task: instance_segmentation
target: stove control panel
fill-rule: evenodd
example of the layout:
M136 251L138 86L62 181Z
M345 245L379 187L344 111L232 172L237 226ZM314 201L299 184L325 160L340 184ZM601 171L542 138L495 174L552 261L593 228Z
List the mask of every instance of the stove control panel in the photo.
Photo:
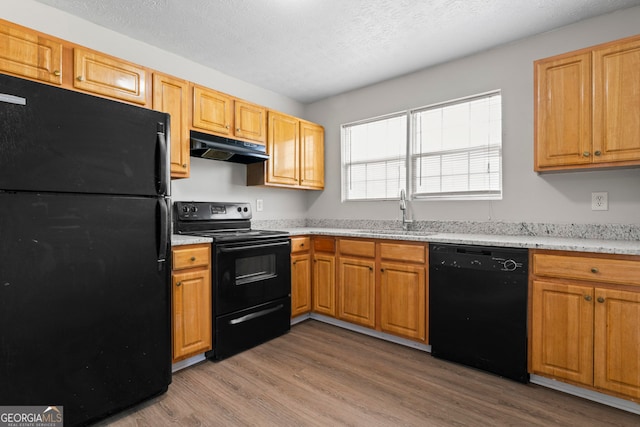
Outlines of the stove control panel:
M200 221L223 220L249 220L252 218L251 203L205 202L182 202L176 201L174 204L174 210L178 220L183 221Z

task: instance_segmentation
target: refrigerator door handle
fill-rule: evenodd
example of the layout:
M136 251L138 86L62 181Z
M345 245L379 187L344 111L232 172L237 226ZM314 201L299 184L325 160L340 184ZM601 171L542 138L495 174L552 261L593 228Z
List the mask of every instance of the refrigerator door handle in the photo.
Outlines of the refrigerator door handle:
M157 133L157 142L159 154L159 164L157 167L159 176L157 184L158 194L161 195L168 195L168 173L167 142L166 138L165 133L160 131L160 128ZM159 122L159 129L161 124Z
M168 199L158 199L159 217L158 228L157 232L159 233L158 244L158 271L162 270L167 259L169 228L169 209L167 205L171 201Z

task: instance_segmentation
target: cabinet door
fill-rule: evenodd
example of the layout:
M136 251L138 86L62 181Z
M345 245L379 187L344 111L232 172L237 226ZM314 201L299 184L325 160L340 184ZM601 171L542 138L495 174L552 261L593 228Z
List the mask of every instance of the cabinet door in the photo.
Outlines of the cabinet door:
M92 51L80 48L74 48L74 77L73 84L74 88L115 99L134 103L142 105L146 105L146 71L143 67L114 58Z
M189 176L190 159L189 154L190 146L188 117L189 95L189 86L187 81L179 79L159 73L154 73L153 78L153 109L171 114L171 174L172 178L184 178Z
M626 395L636 399L640 397L640 292L631 292L596 288L595 295L594 367L594 386Z
M225 94L198 86L193 86L193 115L192 126L199 130L210 131L225 136L231 136L233 122L232 121L233 115L232 98Z
M33 31L26 30L0 22L0 71L49 83L60 85L62 81L62 44L39 35Z
M311 309L311 271L310 254L306 253L307 254L291 255L291 275L292 279L291 292L291 317L295 317L301 314L308 313Z
M592 111L591 68L591 53L585 53L580 55L566 56L559 59L540 60L535 63L535 143L535 171L542 170L547 167L589 164L592 158L592 126L591 115Z
M567 285L558 282L533 280L532 319L531 364L534 373L546 374L584 384L589 385L593 384L593 316L594 308L593 297L594 292L592 287Z
M267 113L266 108L243 101L237 100L234 103L235 136L244 139L265 145L267 134L266 128L267 122Z
M312 282L313 308L314 312L334 317L336 316L335 297L335 256L323 254L314 254Z
M300 125L300 185L306 187L316 189L324 189L324 130L322 126L301 120Z
M425 268L420 266L398 264L381 262L380 297L381 301L380 312L381 329L385 332L423 341L426 339L426 279Z
M593 137L594 151L594 162L640 161L640 38L626 42L614 44L611 47L595 50L593 55L594 67L594 133Z
M365 326L371 328L375 327L375 261L371 259L348 258L342 257L339 260L338 312L338 318L347 321Z
M211 349L212 343L211 278L210 269L198 269L184 272L174 272L172 281L173 333L173 361L175 362L188 357Z
M271 158L267 162L267 183L269 183L298 186L299 180L299 122L296 118L286 115L269 111L268 120L269 118L267 145L267 151Z

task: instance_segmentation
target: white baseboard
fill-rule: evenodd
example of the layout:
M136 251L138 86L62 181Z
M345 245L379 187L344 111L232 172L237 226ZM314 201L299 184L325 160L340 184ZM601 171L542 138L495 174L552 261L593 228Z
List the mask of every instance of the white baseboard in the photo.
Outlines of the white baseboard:
M559 381L532 374L530 376L530 382L539 385L563 392L590 400L609 406L640 415L640 404L601 393L592 390L586 389Z
M207 359L206 358L204 354L205 353L202 353L180 361L173 364L172 367L172 373L174 373L180 370L193 365Z

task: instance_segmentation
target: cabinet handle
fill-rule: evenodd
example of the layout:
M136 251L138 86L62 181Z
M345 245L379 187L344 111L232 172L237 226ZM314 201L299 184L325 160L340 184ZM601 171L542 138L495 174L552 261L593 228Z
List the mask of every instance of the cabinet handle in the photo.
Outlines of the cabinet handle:
M369 266L369 270L372 271L373 271L373 267Z
M381 268L380 271L384 273L384 268Z
M183 164L182 165L183 168L187 168L187 164L185 163Z
M176 286L179 287L182 285L182 282L178 282L177 284L176 282Z
M602 154L601 151L598 150L594 152L595 157L596 156L600 156Z
M225 128L228 129L231 127L229 125L225 125Z
M605 302L605 298L601 297L598 297L597 300L599 303L603 303Z
M83 80L84 82L84 78L83 76L79 76L78 75L77 80L82 82Z
M586 301L591 301L592 299L593 298L589 295L585 295L584 298Z
M599 272L599 269L596 267L592 267L591 270L591 272L595 274Z
M62 73L58 70L54 70L53 73L54 76L60 76L61 74Z
M240 132L240 128L236 128L236 132Z
M588 157L590 156L590 152L585 151L584 153L583 151L583 155L584 157Z
M196 257L194 256L193 256L189 259L193 262L194 261L196 261Z

